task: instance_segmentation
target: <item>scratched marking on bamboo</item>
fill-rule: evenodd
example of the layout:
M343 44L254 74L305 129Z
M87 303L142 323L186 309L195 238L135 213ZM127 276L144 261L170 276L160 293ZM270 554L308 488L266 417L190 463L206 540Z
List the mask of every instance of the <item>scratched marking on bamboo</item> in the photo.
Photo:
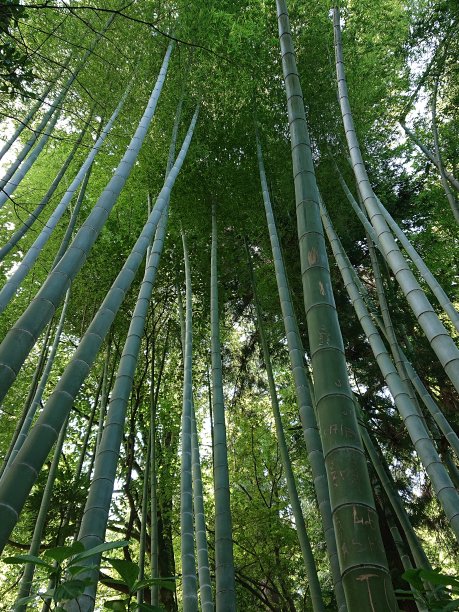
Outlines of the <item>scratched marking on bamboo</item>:
M317 250L314 246L308 253L308 262L310 266L312 266L316 264L319 258L319 255Z

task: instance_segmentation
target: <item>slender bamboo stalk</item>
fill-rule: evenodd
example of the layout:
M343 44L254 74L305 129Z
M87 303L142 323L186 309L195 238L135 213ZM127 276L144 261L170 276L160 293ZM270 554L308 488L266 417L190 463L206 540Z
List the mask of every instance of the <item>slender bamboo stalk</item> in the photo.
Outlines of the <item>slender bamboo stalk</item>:
M341 38L339 9L335 6L333 10L335 41L336 69L338 82L339 98L345 131L354 172L360 193L369 217L378 237L382 251L386 259L406 297L419 323L455 388L459 391L459 351L435 312L414 276L400 250L386 222L370 183L359 147L354 125L349 101L344 68Z
M215 203L212 204L211 280L210 310L211 326L211 351L212 389L210 406L213 411L213 462L215 510L215 566L216 588L216 608L218 612L235 612L236 606L231 512L226 430L222 372L222 364L219 325L218 286L218 263L217 250L218 232Z
M372 241L377 247L380 250L379 240L376 234L374 229L368 220L367 216L364 213L358 203L355 199L345 181L338 167L335 162L335 168L342 188L346 195L346 196L354 211L364 227L366 232L368 233Z
M405 354L399 344L399 350L403 365L410 381L416 392L431 416L434 420L436 425L443 434L458 458L459 458L459 438L425 386ZM343 257L359 292L372 314L373 318L385 337L389 340L385 325L377 313L377 309L355 271L349 259L344 251L342 251Z
M191 273L185 234L182 229L182 236L186 284L185 332L184 343L184 367L183 400L181 430L181 459L180 514L181 551L182 575L183 608L184 612L197 612L198 608L197 593L196 568L194 545L193 510L192 457L192 398L193 394L192 381L192 300Z
M8 181L4 185L0 192L0 209L9 200L28 172L37 159L47 143L51 135L60 116L61 110L57 109L52 116L47 126L43 132L37 144L32 151Z
M146 544L147 530L146 532L148 509L148 493L150 473L150 462L151 448L150 437L147 446L147 451L145 455L145 460L143 474L142 494L141 517L141 527L139 537L139 571L138 580L144 580L145 576L145 566ZM137 603L142 605L144 598L144 588L142 587L137 592Z
M86 133L89 122L88 120L76 140L72 149L62 165L48 190L40 202L21 226L8 240L4 246L0 248L0 262L6 256L32 226L38 218L40 214L51 199L53 195L60 183Z
M369 251L378 301L383 321L386 337L388 341L394 362L400 377L404 383L412 401L413 401L419 415L423 416L420 408L405 367L400 348L395 332L386 298L381 272L376 252L369 234L367 234L367 243Z
M59 70L53 79L50 79L49 83L41 93L36 101L31 107L24 118L20 121L18 126L13 134L3 146L0 152L0 161L11 147L18 139L24 129L29 126L31 121L45 102L46 98L58 81L68 66L72 57L72 54L70 54L64 64Z
M191 396L191 461L193 505L195 521L196 545L198 564L199 587L202 612L213 612L214 609L209 564L205 517L203 498L203 493L198 436L197 431L195 410L193 396ZM186 336L186 314L184 313L182 301L179 288L177 288L179 317L180 321L182 348L184 363L185 367Z
M409 129L404 120L400 120L400 124L402 128L406 134L418 147L424 154L431 163L440 171L440 164L438 158L424 145L410 128ZM456 191L459 191L459 180L452 174L445 169L444 170L445 176Z
M323 525L331 569L338 609L342 612L346 611L346 605L338 560L335 535L333 525L325 466L321 441L307 377L303 360L304 351L300 338L283 259L281 247L277 232L266 176L260 139L257 132L257 152L260 178L264 204L274 263L278 290L288 347L291 367L295 385L298 406L304 434L308 457L313 476L315 490Z
M70 297L70 289L66 292L66 296L49 355L45 365L35 394L28 411L27 416L22 426L13 449L7 463L4 474L8 474L8 470L15 459L26 438L37 410L41 404L43 395L53 366L59 345Z
M0 402L16 377L19 370L41 331L53 314L63 297L68 286L73 280L86 260L90 250L103 227L133 167L153 116L166 75L168 65L173 45L172 41L166 52L161 69L143 116L131 141L115 172L99 198L94 208L76 235L73 241L60 261L51 272L38 293L24 313L10 330L0 346Z
M324 209L322 219L347 290L363 329L367 337L377 362L420 459L432 483L435 492L456 537L459 541L459 495L452 482L436 450L423 421L412 401L392 362L381 338L368 312L355 284L345 259L342 255L342 246L332 226L329 218Z
M302 554L307 576L313 611L324 611L324 606L320 584L318 578L316 565L307 531L290 460L282 422L270 356L262 319L262 314L257 292L253 265L247 241L246 247L249 271L256 314L256 321L264 358L264 363L268 380L269 389L280 455L285 475L290 502L295 522L295 526Z
M99 447L96 455L94 471L79 533L78 539L87 549L101 544L104 540L123 432L126 412L131 391L146 317L164 240L164 236L157 233L151 256L147 265L119 365L108 409ZM75 610L92 610L94 606L96 585L88 588L75 604ZM99 558L92 558L85 564L92 566L99 562ZM98 571L91 570L87 573L96 579Z
M73 83L86 65L88 57L90 57L98 43L113 21L115 14L113 14L108 19L103 29L94 39L91 45L84 55L75 69L71 71L70 75L64 84L60 92L50 105L48 110L43 116L41 121L19 153L0 181L0 195L3 195L3 191L6 185L11 179L50 120L54 114L59 114L61 104ZM48 129L49 133L52 130Z
M96 457L102 436L107 406L110 387L109 380L109 366L113 336L113 328L111 328L109 334L106 349L103 374L101 396L101 400L99 410L99 416L95 446L93 456L93 460ZM112 367L112 375L110 378L111 381L114 375L116 358ZM91 475L93 464L87 474Z
M373 487L376 497L379 501L380 508L383 509L385 518L398 553L402 564L405 571L413 569L413 565L404 541L396 523L395 519L390 508L384 502L381 498L381 491L379 483L375 477L375 482L373 482ZM422 601L417 597L418 593L414 587L410 587L411 590L415 599L415 602L419 612L428 612L428 610Z
M154 348L155 344L153 342L151 360L152 360L151 373L150 396L150 446L151 450L150 457L150 505L151 521L150 530L151 578L156 581L159 577L159 557L158 534L158 508L157 485L156 454L156 424L157 402L155 391L155 380L154 371L155 355ZM153 583L151 587L151 604L158 607L159 601L159 589L157 584ZM165 360L166 349L163 356Z
M92 167L91 165L86 173L80 188L75 205L71 213L69 222L66 231L62 240L58 251L51 267L54 268L60 260L67 249L70 243L76 224L81 206L83 202L91 173Z
M86 458L89 440L93 426L97 408L99 403L100 394L101 394L104 377L103 372L97 387L96 393L94 397L93 404L89 417L84 438L82 444L79 457L76 468L74 478L75 483L79 483L78 482L81 476L85 459Z
M150 511L151 515L150 538L151 571L150 576L155 582L159 577L159 555L158 532L158 498L157 491L156 448L157 444L156 435L156 420L158 396L165 363L169 333L168 327L158 378L157 386L155 392L155 362L154 339L152 348L151 365L150 410L150 432L149 436L150 452L150 464L149 468L150 478ZM169 151L166 167L166 176L168 176L173 165L175 154L176 145L184 98L185 82L177 107ZM151 599L151 605L159 606L159 587L157 583L153 582L150 589ZM165 232L167 224L168 207L165 208L159 223ZM148 194L148 205L149 211L151 205L150 194Z
M194 402L192 402L191 447L192 476L193 486L193 498L195 521L196 545L198 565L199 587L201 608L202 612L214 612L214 609L207 542L202 480L199 447Z
M94 159L99 151L120 111L128 94L129 88L128 87L118 105L96 141L77 174L73 180L43 228L26 254L18 268L11 276L0 291L0 314L4 310L20 286L22 281L31 269L48 240L51 234L70 203L77 189L83 181L87 184L89 177L89 173Z
M154 579L158 578L158 545L156 481L155 424L156 414L156 399L154 391L154 351L152 351L150 410L150 430L147 455L145 463L143 489L139 560L139 581L144 578L145 551L146 545L147 499L148 482L150 479L151 511L151 577ZM166 168L166 177L168 176L173 165L175 154L176 144L184 96L182 92L176 113ZM167 224L168 206L166 206L159 223L160 231L163 235L164 241ZM152 605L158 605L158 586L153 584L151 591ZM140 589L137 593L137 602L142 604L143 600L144 589ZM150 194L148 194L148 214L151 214L151 203ZM147 264L152 251L154 246L147 249Z
M151 578L155 580L159 579L159 551L158 528L158 497L157 482L156 459L156 450L159 445L156 432L156 414L159 400L159 396L169 345L168 345L170 329L170 320L169 318L157 380L155 389L154 362L154 358L152 361L152 374L151 378L152 382L150 394L151 423L152 423L150 435L152 442L151 467L151 510L152 514L151 519ZM159 587L157 583L153 583L151 590L151 601L152 605L158 605L159 599ZM154 342L151 349L154 355ZM172 551L172 566L174 564Z
M74 398L87 375L102 343L144 257L147 248L169 198L171 190L185 158L198 116L198 108L194 115L180 152L143 230L135 245L79 345L72 360L67 367L54 392L46 404L36 424L21 449L6 478L0 484L0 548L3 548L18 517L27 496L36 479L39 470L43 464L73 403ZM152 252L150 259L158 256L157 252Z
M50 336L53 328L53 320L51 320L47 328L36 367L34 371L32 382L29 388L28 394L22 410L21 416L17 420L16 427L9 446L8 450L3 459L0 474L0 480L2 476L15 445L20 432L28 413L29 409L34 397L41 377L48 353Z
M43 531L45 526L54 484L57 474L59 462L62 454L62 449L65 439L68 421L65 422L59 435L44 491L34 529L28 554L37 556L40 548ZM23 575L19 585L18 600L29 596L35 569L35 563L26 563ZM14 610L17 612L26 612L27 605L15 603Z
M459 314L438 282L428 268L423 260L404 233L378 198L376 198L379 208L387 223L420 273L422 278L427 284L443 309L450 319L457 331L459 332ZM339 170L337 169L341 184L348 199L356 213L359 207L346 184ZM371 238L382 253L378 238L374 233L373 227L372 229L373 233ZM365 228L368 232L368 220L365 220ZM361 210L359 217L363 214Z
M449 185L445 172L439 144L439 138L437 122L437 106L438 84L439 77L437 76L434 80L434 87L432 95L432 129L434 145L435 156L438 162L438 169L442 186L456 222L459 222L459 204Z
M305 309L310 343L316 402L330 493L330 499L343 584L348 608L352 610L362 606L373 607L374 612L397 609L382 541L363 449L358 429L348 377L346 359L332 291L328 262L319 209L319 196L315 176L308 130L285 0L276 0L284 76L287 98L297 212L297 224L300 252Z

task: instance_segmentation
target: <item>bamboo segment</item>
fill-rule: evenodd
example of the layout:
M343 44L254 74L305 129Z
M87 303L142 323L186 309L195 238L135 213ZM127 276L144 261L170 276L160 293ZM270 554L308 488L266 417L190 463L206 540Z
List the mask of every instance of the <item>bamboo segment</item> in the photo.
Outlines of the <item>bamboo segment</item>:
M287 96L297 214L297 226L300 249L303 289L314 379L314 389L330 493L330 499L345 596L349 610L372 606L374 612L396 610L396 604L381 536L365 459L355 414L343 344L332 291L328 262L319 209L319 196L315 176L301 87L298 75L285 0L276 0L284 77Z
M186 288L184 359L183 404L181 426L180 519L182 578L183 606L184 612L198 612L196 568L194 545L193 510L192 457L192 397L193 393L192 384L192 308L191 275L186 238L182 229L182 236L185 266Z
M211 280L210 312L211 320L211 346L212 382L211 405L214 417L213 431L214 485L215 507L215 564L216 586L216 607L218 612L235 612L236 608L234 568L232 533L232 521L230 501L230 491L228 465L224 399L223 390L221 350L219 328L218 285L217 260L217 242L218 234L216 214L216 205L212 204Z
M312 604L314 612L321 612L325 610L315 562L302 511L284 432L269 351L262 320L262 313L258 298L252 261L248 245L246 240L246 247L250 277L253 293L256 312L256 321L263 353L269 388L279 450L285 475L289 497L295 522L295 526L304 562Z
M269 193L260 141L257 132L257 152L261 185L273 257L279 296L288 346L290 362L295 385L298 406L303 428L306 446L313 476L316 495L323 525L338 608L342 612L346 611L346 605L338 560L335 535L333 525L325 466L321 441L311 397L310 388L304 366L304 350L301 343L284 264Z

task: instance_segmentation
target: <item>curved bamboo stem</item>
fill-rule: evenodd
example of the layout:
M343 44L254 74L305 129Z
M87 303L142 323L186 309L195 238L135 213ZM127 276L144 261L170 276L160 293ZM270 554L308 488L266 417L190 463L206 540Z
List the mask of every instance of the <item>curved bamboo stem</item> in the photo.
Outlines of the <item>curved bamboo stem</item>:
M154 231L169 200L171 190L185 158L197 119L198 108L194 115L180 152L143 230L135 245L79 345L72 360L64 372L53 394L50 398L20 451L8 474L12 478L6 478L0 484L0 511L4 519L0 524L0 548L4 547L8 537L17 520L26 498L35 481L39 470L43 464L73 403L74 398L88 373L103 341L144 257ZM150 258L153 266L159 253L153 250ZM19 487L16 479L19 475Z
M32 245L24 257L16 271L10 277L0 291L0 313L4 311L6 307L13 297L20 286L22 281L29 272L49 239L52 232L68 207L75 193L82 181L86 183L89 178L89 173L94 159L100 149L108 134L125 101L129 89L128 87L120 102L98 138L80 169Z
M435 492L456 537L459 541L459 495L452 482L436 450L423 421L411 399L393 364L391 359L358 291L346 260L342 255L342 247L328 216L323 208L323 222L346 288L362 327L367 337L379 367L413 443L417 453L432 483Z
M439 142L439 136L437 122L437 106L438 84L438 76L434 81L434 87L432 97L432 129L434 145L435 155L438 162L438 169L442 186L456 222L459 222L459 204L449 185L445 171L441 154Z
M76 140L72 149L62 165L48 190L40 202L21 226L8 240L4 246L0 248L0 262L14 248L19 241L32 226L38 218L38 217L50 200L60 183L86 133L89 123L89 119L85 124L83 129ZM38 146L40 147L41 141Z
M165 77L173 44L171 43L167 49L159 75L142 118L130 143L114 174L99 198L95 206L64 255L56 266L51 272L38 293L24 313L10 330L0 346L0 402L16 377L19 370L41 331L52 316L63 297L67 288L82 267L95 241L102 229L133 167L154 114Z
M340 103L344 126L353 168L360 193L371 222L375 230L384 255L407 299L419 323L455 388L459 391L459 351L455 344L444 327L415 278L400 250L386 222L370 183L362 157L354 125L349 101L344 68L341 38L339 10L334 6L333 13L335 41L336 68Z
M108 19L102 31L97 35L77 66L71 73L69 77L64 84L59 94L50 105L49 109L43 116L41 121L6 172L0 180L0 207L7 200L3 198L4 194L4 188L11 179L52 117L53 115L57 116L60 112L60 108L61 104L73 83L76 79L81 71L86 65L87 60L104 34L110 26L115 16L113 13ZM48 128L48 133L52 130Z
M398 240L420 273L422 278L427 284L437 299L440 305L448 316L456 329L459 333L459 314L440 285L404 233L380 201L376 196L378 207L387 223ZM343 189L353 209L357 212L358 205L344 181L341 174L338 170ZM372 239L382 253L378 237L374 235L373 229ZM368 230L367 224L364 228Z

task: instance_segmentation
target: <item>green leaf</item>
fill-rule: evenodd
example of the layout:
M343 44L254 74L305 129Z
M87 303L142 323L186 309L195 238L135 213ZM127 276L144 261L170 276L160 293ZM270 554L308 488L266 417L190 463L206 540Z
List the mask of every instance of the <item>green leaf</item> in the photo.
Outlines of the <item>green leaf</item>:
M443 574L435 570L428 570L423 569L419 570L420 576L423 580L426 580L432 584L437 585L441 585L445 586L454 585L455 587L459 587L459 580L455 577Z
M32 596L23 597L15 601L15 606L24 605L32 601L36 600L37 595L30 595Z
M94 564L90 564L92 565L84 565L80 566L72 565L67 568L67 571L71 576L75 576L83 572L88 572L92 570L97 568L98 566Z
M116 612L124 612L127 610L126 603L124 600L116 599L118 600L109 600L104 602L104 608L111 610L113 610Z
M140 581L136 581L133 590L138 590L138 589L154 585L156 585L162 588L173 591L175 588L175 578L151 578L149 579L144 579Z
M410 569L403 572L402 578L410 584L417 590L421 591L425 590L424 585L420 576L421 569Z
M144 603L139 603L141 604L136 604L136 610L139 612L164 612L164 609L159 607Z
M77 598L83 593L86 587L94 583L95 581L88 579L83 579L81 580L75 579L61 583L55 590L54 595L54 601L65 601Z
M54 569L52 564L49 564L39 557L33 555L27 554L22 555L17 555L9 557L3 559L4 562L10 564L21 564L30 562L36 565L42 566L46 567L50 569Z
M139 574L139 568L137 564L133 562L124 560L114 559L108 559L108 561L112 566L116 570L123 580L128 587L130 593L134 592L136 588L137 579Z
M84 552L84 547L82 543L77 541L70 546L62 546L54 548L49 549L44 552L43 556L50 557L60 563L70 557L79 553Z
M127 541L117 541L115 542L106 542L102 544L87 550L76 555L70 562L71 565L83 559L114 549L126 546L130 543Z

